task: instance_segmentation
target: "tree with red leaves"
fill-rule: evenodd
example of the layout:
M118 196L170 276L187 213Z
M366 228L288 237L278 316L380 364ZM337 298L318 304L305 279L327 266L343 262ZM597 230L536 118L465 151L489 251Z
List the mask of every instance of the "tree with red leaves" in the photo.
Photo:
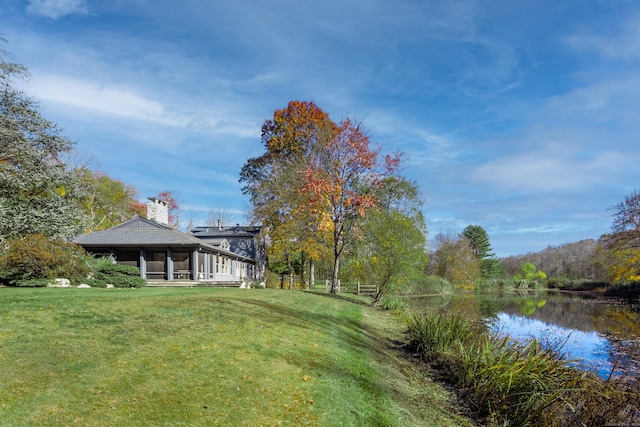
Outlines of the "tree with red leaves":
M368 135L360 123L347 119L337 123L330 120L328 115L312 102L291 101L286 108L275 111L274 118L266 121L262 128L262 140L266 152L258 157L249 159L242 169L240 177L244 193L251 196L254 219L263 224L263 230L272 243L272 247L286 258L291 272L290 260L293 252L309 255L312 259L328 255L332 261L332 293L337 291L340 260L345 250L357 234L357 221L378 205L374 190L383 184L383 179L399 171L400 155L386 156L382 161L379 148L372 148Z
M345 250L359 234L358 219L365 217L370 210L377 207L378 201L375 190L382 186L385 178L397 173L400 165L400 155L387 156L380 163L380 148L372 148L368 135L361 125L346 118L338 126L334 136L318 147L316 154L310 161L308 167L304 172L305 184L301 191L306 195L305 200L318 211L325 213L324 217L329 221L328 227L332 235L332 294L337 291L340 261Z

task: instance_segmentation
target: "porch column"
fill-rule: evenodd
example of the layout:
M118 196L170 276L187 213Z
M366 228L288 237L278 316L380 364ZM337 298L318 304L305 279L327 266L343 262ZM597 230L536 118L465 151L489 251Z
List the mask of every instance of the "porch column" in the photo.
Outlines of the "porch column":
M203 272L202 271L204 280L209 280L209 254L207 253L203 253L203 258L204 256L203 263L203 267L204 271Z
M192 274L193 280L198 281L198 250L196 247L193 251L192 258Z
M146 279L146 252L144 248L140 248L139 253L139 263L140 277L144 279Z
M167 271L167 280L171 281L174 280L174 267L172 255L172 250L169 248L167 248L166 255L166 267L165 267Z

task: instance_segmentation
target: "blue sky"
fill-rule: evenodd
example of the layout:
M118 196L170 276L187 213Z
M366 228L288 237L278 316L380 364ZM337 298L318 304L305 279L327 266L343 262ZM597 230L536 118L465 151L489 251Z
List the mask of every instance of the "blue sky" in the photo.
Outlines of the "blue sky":
M599 236L611 228L611 207L640 185L640 0L397 0L264 1L210 0L4 0L0 10L0 32L8 42L4 47L31 71L31 78L19 86L39 101L44 115L60 125L94 167L138 188L141 200L167 188L177 194L185 210L183 221L201 222L211 208L225 209L243 223L249 202L240 192L237 175L247 158L261 154L260 125L291 100L313 100L336 121L349 116L363 122L373 140L387 152L405 152L405 175L418 183L424 195L427 225L431 239L438 233L459 233L470 223L484 227L498 256L507 256Z

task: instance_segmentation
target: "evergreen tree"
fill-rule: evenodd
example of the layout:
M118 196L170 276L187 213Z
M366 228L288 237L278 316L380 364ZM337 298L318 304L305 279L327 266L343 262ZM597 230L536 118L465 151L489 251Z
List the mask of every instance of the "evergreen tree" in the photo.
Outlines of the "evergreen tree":
M41 116L37 104L22 92L12 88L12 82L17 78L26 78L27 69L22 65L6 61L7 53L0 49L0 241L17 236L38 233L51 237L70 238L83 230L84 216L80 203L83 191L75 174L61 159L61 155L70 151L73 146L72 142L61 135L58 127Z
M480 225L470 225L465 228L462 235L470 242L473 252L480 264L480 270L482 278L489 278L496 277L502 274L503 270L501 263L496 257L492 250L487 232Z

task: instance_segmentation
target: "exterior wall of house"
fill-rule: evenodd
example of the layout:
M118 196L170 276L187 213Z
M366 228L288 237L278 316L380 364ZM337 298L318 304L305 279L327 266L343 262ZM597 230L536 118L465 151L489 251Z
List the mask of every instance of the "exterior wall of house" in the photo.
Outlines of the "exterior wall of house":
M239 282L247 278L253 266L249 263L233 259L222 254L199 252L196 247L192 249L152 248L141 248L136 251L129 249L105 249L88 250L95 256L110 256L116 263L135 266L140 268L141 277L148 280L184 281L189 280L200 282L212 281L217 282Z

